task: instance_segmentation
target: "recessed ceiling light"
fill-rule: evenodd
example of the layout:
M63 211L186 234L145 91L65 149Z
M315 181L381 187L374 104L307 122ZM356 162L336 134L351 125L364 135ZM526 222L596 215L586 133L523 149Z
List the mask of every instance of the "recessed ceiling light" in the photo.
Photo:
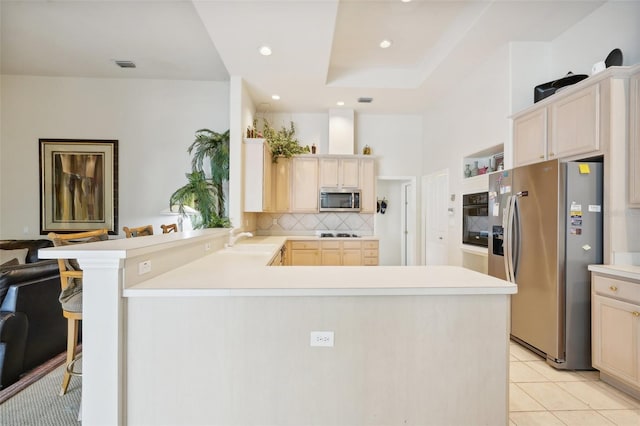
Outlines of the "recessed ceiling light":
M345 102L344 104L344 101L339 101L335 103L339 106L344 106Z
M266 46L261 46L259 49L260 54L264 56L268 56L272 54L272 51L270 47L265 45Z
M380 41L380 47L384 49L388 48L392 45L392 41L387 39Z
M275 94L270 97L274 100L280 100L280 96L276 94Z
M413 0L400 0L404 3L408 3L412 1Z

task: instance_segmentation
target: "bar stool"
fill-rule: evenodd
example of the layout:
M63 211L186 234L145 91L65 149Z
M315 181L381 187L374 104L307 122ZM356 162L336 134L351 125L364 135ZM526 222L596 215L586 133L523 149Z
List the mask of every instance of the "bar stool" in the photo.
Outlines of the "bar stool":
M147 225L145 226L135 227L131 228L124 226L123 229L125 233L126 238L145 236L153 235L153 229L152 225Z
M171 223L173 224L162 224L161 227L163 231L163 235L164 234L172 232L178 232L178 227L176 223Z
M58 259L62 291L59 298L62 308L63 317L67 318L68 325L66 367L60 392L61 396L66 393L72 375L82 375L74 371L74 364L81 358L81 354L77 354L79 324L82 319L82 285L83 273L76 259ZM67 234L48 233L48 237L53 241L55 247L104 240L108 240L108 230L104 228L99 230Z

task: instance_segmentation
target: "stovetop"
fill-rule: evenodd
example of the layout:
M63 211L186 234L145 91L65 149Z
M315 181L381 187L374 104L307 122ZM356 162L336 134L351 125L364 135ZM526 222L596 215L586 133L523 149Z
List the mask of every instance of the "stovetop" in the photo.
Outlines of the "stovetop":
M321 233L320 236L322 238L359 238L360 236L356 234L346 233L333 233L327 232L325 233Z

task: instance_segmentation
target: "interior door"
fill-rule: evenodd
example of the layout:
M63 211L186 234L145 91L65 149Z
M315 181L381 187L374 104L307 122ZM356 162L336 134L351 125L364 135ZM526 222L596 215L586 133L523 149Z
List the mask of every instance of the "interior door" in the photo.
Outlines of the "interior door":
M427 265L443 265L448 263L448 252L447 247L448 235L448 195L449 191L448 176L448 169L440 171L423 177L422 184L422 192L424 219L424 263Z

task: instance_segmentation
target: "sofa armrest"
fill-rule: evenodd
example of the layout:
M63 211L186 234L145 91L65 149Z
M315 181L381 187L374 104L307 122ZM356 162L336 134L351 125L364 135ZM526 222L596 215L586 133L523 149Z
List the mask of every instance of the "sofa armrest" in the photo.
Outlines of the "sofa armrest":
M0 390L10 384L16 382L23 370L23 364L25 352L27 336L27 317L22 313L6 312L0 311Z
M4 300L6 296L8 289L13 285L50 277L59 277L60 274L57 259L51 259L31 263L0 268L0 302L1 310L7 310L12 311L16 310L5 308L5 304Z

